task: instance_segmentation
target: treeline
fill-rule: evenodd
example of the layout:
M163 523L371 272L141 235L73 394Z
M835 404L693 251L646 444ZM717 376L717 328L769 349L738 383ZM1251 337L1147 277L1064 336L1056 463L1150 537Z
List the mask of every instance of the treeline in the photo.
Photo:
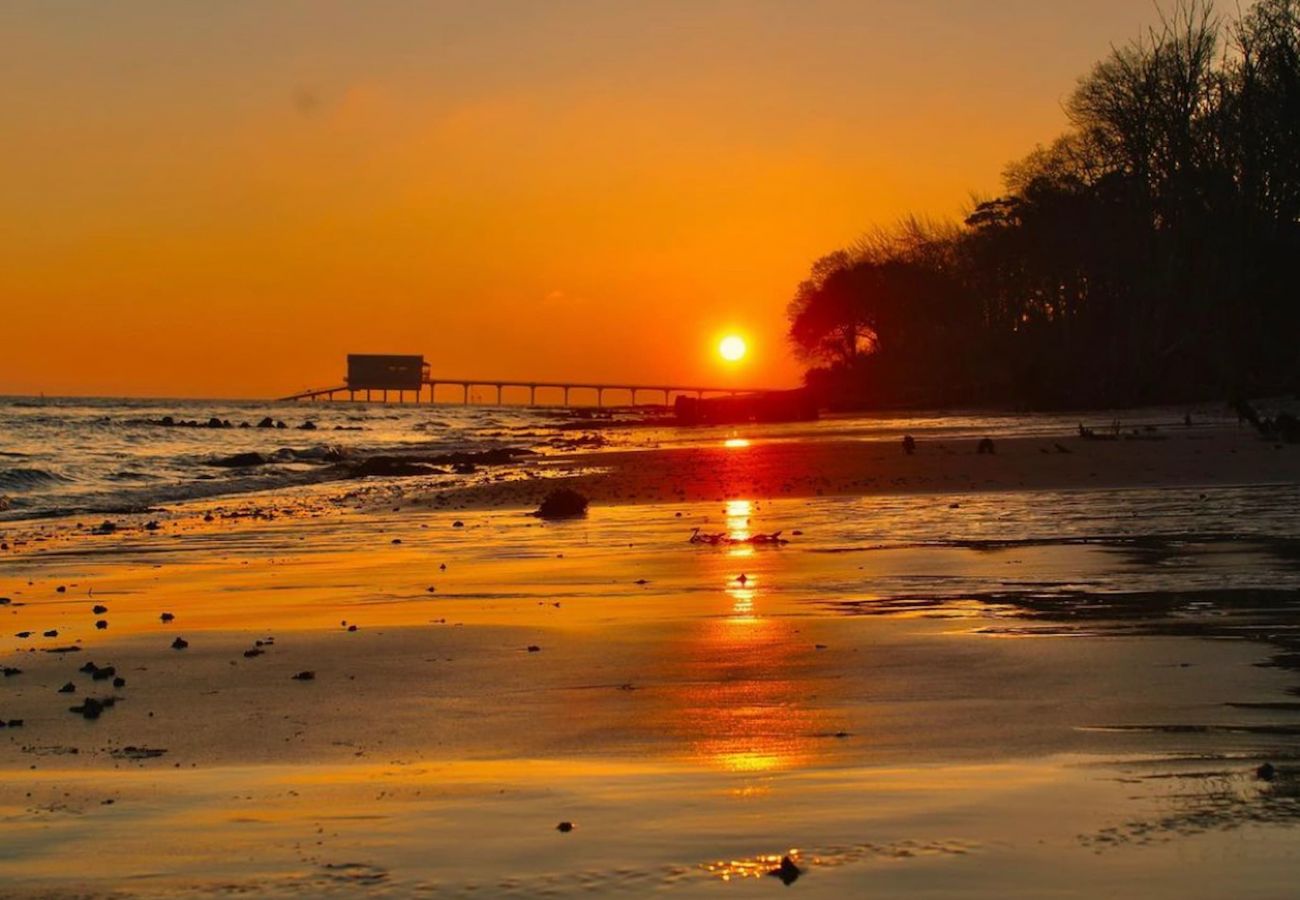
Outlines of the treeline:
M1294 392L1300 379L1300 0L1261 0L1235 20L1220 20L1206 1L1194 0L1166 15L1158 28L1112 53L1081 80L1066 104L1070 130L1006 169L1004 195L975 204L962 224L943 225L914 220L819 260L789 306L790 340L811 367L806 382L831 406L939 406L991 403L1031 407L1097 406Z

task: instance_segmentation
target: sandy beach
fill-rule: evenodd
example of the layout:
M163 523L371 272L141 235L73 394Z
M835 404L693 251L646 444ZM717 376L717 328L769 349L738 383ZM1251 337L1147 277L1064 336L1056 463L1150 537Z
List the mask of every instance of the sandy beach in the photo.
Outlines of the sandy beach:
M0 876L6 896L358 895L399 896L747 895L783 889L768 873L788 854L803 874L789 889L814 896L1007 896L1284 896L1297 870L1295 611L1300 603L1293 511L1300 496L1300 457L1244 434L1222 429L1152 440L1007 440L986 456L963 443L926 444L908 457L892 442L735 442L715 448L628 451L540 459L509 480L446 490L425 479L367 480L363 490L252 495L237 503L190 504L147 517L117 517L113 535L67 520L6 524L1 588L6 675L0 693L0 752ZM586 518L547 524L527 514L540 494L565 482L593 498ZM90 698L114 701L93 720L70 710ZM747 537L779 531L788 544L755 546ZM694 530L728 537L718 546L689 543Z

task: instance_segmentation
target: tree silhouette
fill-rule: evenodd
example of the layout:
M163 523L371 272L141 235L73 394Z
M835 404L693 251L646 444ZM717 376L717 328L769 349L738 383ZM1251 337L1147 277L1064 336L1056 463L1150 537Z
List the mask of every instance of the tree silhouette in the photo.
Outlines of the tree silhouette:
M958 227L909 221L819 260L789 306L790 340L810 368L807 381L833 404L999 402L1038 406L1117 404L1295 390L1300 361L1295 344L1300 315L1291 263L1300 251L1300 0L1262 0L1226 25L1206 0L1189 0L1139 38L1113 51L1082 78L1066 103L1071 130L1006 168L1004 195L978 201Z

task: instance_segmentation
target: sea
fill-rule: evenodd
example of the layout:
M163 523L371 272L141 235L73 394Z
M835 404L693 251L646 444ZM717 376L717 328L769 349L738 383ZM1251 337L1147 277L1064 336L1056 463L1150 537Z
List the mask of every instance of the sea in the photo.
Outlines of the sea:
M685 428L673 425L668 409L649 407L596 410L513 406L407 405L334 402L312 404L234 400L0 397L0 521L92 514L128 514L196 500L350 479L354 464L375 456L424 457L512 448L550 454L713 444L728 440L897 439L908 433L920 438L1039 437L1073 434L1081 423L1100 430L1175 427L1191 415L1198 425L1236 421L1221 405L1064 414L1020 414L959 411L942 414L831 415L814 422ZM222 465L240 454L257 454L265 461L257 465Z

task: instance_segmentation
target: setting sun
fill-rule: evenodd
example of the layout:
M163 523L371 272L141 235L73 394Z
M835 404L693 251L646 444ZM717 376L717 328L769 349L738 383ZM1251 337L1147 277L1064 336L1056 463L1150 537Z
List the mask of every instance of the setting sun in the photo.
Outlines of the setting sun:
M725 360L734 362L740 360L746 355L747 347L744 339L736 335L730 335L723 338L719 345L718 349L720 354Z

